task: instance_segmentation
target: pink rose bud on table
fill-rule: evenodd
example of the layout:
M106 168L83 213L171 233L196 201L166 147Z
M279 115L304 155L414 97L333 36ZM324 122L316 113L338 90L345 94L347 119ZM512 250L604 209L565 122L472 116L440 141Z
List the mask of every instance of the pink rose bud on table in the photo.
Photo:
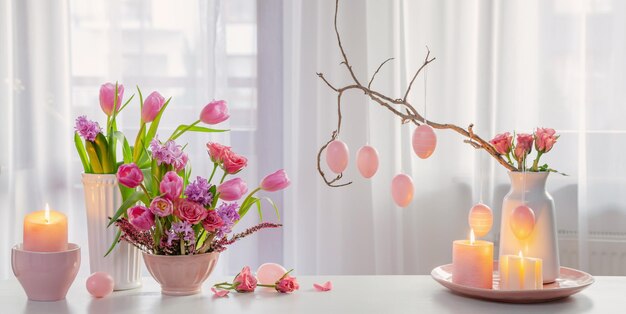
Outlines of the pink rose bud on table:
M534 139L533 135L529 134L521 133L517 135L517 139L516 146L514 150L514 154L515 158L519 161L523 160L526 156L526 155L530 153L532 149Z
M234 282L236 286L235 290L239 292L253 292L257 285L257 280L251 273L250 268L247 266L242 269L242 270L235 278Z
M224 156L230 152L231 148L228 146L222 145L218 143L210 142L206 144L208 153L212 162L217 163L222 163L224 159Z
M164 197L170 200L178 199L182 193L183 184L183 180L177 173L173 171L168 171L164 176L160 184L160 193L164 193Z
M142 121L146 123L152 122L156 117L159 112L163 106L165 102L165 98L160 94L154 90L145 100L142 109Z
M209 124L217 124L226 120L229 118L228 108L226 102L223 100L214 100L205 106L201 112L200 116L200 120L204 123Z
M248 190L246 183L242 179L238 178L233 178L223 183L217 187L217 191L219 194L219 198L226 201L235 201L240 199Z
M103 111L107 116L111 116L114 111L114 105L116 105L115 111L120 109L124 91L124 86L120 84L117 87L117 101L115 104L115 96L116 84L110 83L106 83L101 86L100 91L99 97L100 105Z
M263 178L261 182L260 187L262 190L272 192L276 191L281 190L289 186L290 182L284 169L281 169Z
M152 201L150 205L150 211L155 215L160 217L164 217L169 215L173 213L174 207L173 203L169 200L165 198L161 197L157 197L152 200Z
M495 148L498 153L504 155L508 154L510 152L512 145L512 140L513 138L508 131L504 133L495 136L490 142Z
M557 140L560 137L556 135L556 130L549 128L537 128L535 135L535 147L538 152L545 153L550 151Z
M223 168L227 173L232 175L237 173L247 166L247 158L230 151L223 154Z
M135 188L139 186L142 182L144 178L143 173L135 163L125 164L121 165L118 169L117 176L119 183L129 188Z
M148 208L142 205L138 205L128 209L127 212L129 222L139 230L149 230L155 224L154 215Z
M278 281L277 280L275 289L279 292L284 293L290 293L294 291L299 289L299 285L297 282L295 277L292 277L288 275L286 275Z

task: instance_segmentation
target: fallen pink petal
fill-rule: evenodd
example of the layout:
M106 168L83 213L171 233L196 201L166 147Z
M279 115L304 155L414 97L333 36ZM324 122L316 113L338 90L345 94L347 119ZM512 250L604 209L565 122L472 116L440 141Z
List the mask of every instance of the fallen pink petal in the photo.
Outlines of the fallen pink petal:
M217 289L213 287L211 290L214 294L215 296L219 297L223 297L228 295L230 291L228 290L223 290Z
M314 288L318 291L324 292L332 290L333 286L331 281L327 281L327 282L321 285L316 283L313 284Z

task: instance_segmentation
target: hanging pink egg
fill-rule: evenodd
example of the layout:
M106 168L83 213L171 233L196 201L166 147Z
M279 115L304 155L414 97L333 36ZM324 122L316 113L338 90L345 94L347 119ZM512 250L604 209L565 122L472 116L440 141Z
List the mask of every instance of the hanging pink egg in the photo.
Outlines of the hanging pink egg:
M535 222L535 216L533 210L529 207L525 205L520 205L513 210L510 217L510 226L513 232L518 239L521 240L525 239L530 236L534 228Z
M359 171L364 178L371 178L377 171L379 164L378 152L374 147L366 145L360 148L357 152L357 167Z
M258 283L262 284L271 285L275 284L286 272L286 269L282 266L278 264L274 263L264 263L257 269L256 276L258 280Z
M398 174L393 178L392 182L391 191L393 199L396 204L401 207L407 207L412 200L414 191L414 186L413 181L411 177L405 174Z
M482 237L489 233L492 227L493 221L493 214L491 208L484 204L478 203L471 208L469 214L468 219L470 227L474 230L475 235L478 237Z
M89 293L93 296L97 298L101 298L107 296L113 291L114 287L114 281L112 277L108 273L102 272L95 272L87 279L86 283L86 287Z
M426 124L422 124L416 128L413 134L412 139L412 144L414 152L421 158L425 159L431 156L436 148L437 140L436 135L432 127Z
M349 150L347 145L343 142L339 140L333 140L328 146L326 150L326 161L329 167L333 172L338 174L343 172L346 168L348 164L349 158Z

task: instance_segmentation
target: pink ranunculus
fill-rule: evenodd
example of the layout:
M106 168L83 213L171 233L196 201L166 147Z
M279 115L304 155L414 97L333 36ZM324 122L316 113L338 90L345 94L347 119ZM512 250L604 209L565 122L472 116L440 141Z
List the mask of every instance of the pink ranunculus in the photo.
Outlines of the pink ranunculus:
M219 194L219 198L226 201L235 201L240 199L243 195L247 193L248 190L246 182L240 178L234 178L222 183L221 185L217 187L217 191Z
M125 164L121 165L118 169L117 176L119 183L127 187L131 188L135 188L139 186L142 182L144 178L143 173L135 163Z
M106 83L101 86L99 96L100 105L103 111L107 116L111 116L114 111L114 103L116 106L115 110L119 110L123 98L124 88L123 84L119 84L117 88L117 101L115 104L115 96L116 84L110 83Z
M292 277L288 275L287 275L277 281L275 287L276 290L281 293L290 293L294 291L299 289L299 285L295 277Z
M281 169L269 175L262 179L260 186L263 190L271 192L281 190L289 186L290 182L284 169Z
M142 205L138 205L128 209L127 212L129 222L139 230L149 230L153 226L155 222L153 213L149 209Z
M514 155L517 161L521 161L526 158L527 155L531 152L533 144L534 139L532 134L519 133L521 134L517 134L517 138L516 145L514 151Z
M154 90L145 100L142 108L141 117L143 122L148 123L153 121L156 117L163 106L165 102L165 98L161 94Z
M237 173L247 166L247 158L243 156L237 154L231 151L228 152L223 155L223 168L227 173L232 175Z
M494 137L490 142L495 148L498 153L504 155L508 154L511 150L512 142L513 137L511 136L509 132L504 132L506 133L499 134Z
M537 128L535 135L535 147L538 152L545 153L549 152L560 136L555 135L556 131L551 128Z
M253 292L257 285L257 280L251 273L249 266L245 266L239 274L235 278L234 282L236 285L235 290L239 292Z
M203 221L202 220L202 224L205 230L209 232L215 232L224 225L224 223L220 216L219 216L215 210L209 210L207 215Z
M223 100L214 100L205 106L201 112L200 116L200 120L204 123L209 124L217 124L226 120L229 118L228 108L226 102Z
M157 197L152 200L152 201L150 205L150 211L155 215L161 217L165 217L172 214L174 210L174 206L172 202L169 200L165 198L161 197Z
M208 213L207 210L200 204L183 198L181 199L177 199L174 203L174 215L182 220L194 225L205 219Z
M212 162L217 163L222 163L226 154L227 154L231 151L231 147L223 145L214 142L210 142L206 144L208 153Z
M183 180L177 173L173 171L168 171L164 176L160 184L160 192L164 194L164 197L172 201L179 198L182 192L183 184Z

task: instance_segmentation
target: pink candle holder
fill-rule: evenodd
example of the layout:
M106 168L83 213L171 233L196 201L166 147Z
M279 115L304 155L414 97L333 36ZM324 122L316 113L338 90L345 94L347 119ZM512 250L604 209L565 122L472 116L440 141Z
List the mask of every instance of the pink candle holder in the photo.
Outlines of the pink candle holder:
M12 266L13 272L25 291L29 299L35 301L56 301L64 299L78 272L81 260L80 247L76 244L72 243L68 243L68 250L57 252L36 252L23 250L23 244L15 245L12 250Z

